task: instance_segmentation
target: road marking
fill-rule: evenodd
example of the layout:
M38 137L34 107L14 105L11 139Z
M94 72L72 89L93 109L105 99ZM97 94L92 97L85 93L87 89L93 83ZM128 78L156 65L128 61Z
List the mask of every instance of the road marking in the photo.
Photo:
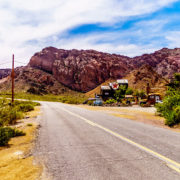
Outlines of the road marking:
M165 162L167 163L168 167L169 167L178 172L179 174L180 172L180 163L176 162L175 161L168 158L148 148L129 139L113 131L102 126L87 119L79 115L68 110L64 108L60 108L63 110L68 113L81 119L87 123L95 127L98 127L100 129L104 130L104 131L109 133L109 134L113 135L130 144L135 146L144 151Z

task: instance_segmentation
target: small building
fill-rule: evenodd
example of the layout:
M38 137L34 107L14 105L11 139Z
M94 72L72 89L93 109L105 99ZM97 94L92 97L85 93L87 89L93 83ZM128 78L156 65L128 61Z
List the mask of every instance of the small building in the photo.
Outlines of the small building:
M119 86L123 85L127 87L125 88L128 88L128 80L126 79L118 79L117 82L119 85Z
M100 92L102 99L106 99L112 97L113 97L114 93L113 89L109 86L101 86L101 92Z

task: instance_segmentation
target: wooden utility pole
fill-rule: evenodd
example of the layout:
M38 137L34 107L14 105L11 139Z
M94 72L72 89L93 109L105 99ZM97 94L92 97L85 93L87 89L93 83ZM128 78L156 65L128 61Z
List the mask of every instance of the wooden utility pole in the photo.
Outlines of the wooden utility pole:
M12 71L11 75L12 81L12 105L14 102L14 77L15 79L14 70L14 55L13 53L12 60Z

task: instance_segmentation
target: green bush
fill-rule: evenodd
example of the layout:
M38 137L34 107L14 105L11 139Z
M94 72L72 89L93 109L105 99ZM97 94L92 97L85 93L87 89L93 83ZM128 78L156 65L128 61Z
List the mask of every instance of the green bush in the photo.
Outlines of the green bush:
M18 106L18 110L24 112L28 112L34 110L34 106L30 104L21 104Z
M128 88L125 93L127 95L132 95L134 92L132 88Z
M116 103L118 102L114 99L108 99L110 100L106 100L105 103L106 104L111 104Z
M157 104L156 106L158 113L160 113L165 119L165 124L169 126L173 126L180 123L180 75L176 74L175 73L174 81L173 81L168 85L169 87L166 95L164 99L162 104Z
M25 134L24 132L19 130L8 127L0 127L0 146L4 146L8 144L9 140L13 137L20 136L24 136Z
M133 93L133 95L138 97L142 98L142 99L146 97L146 93L142 90L135 90Z
M10 101L0 101L0 126L3 126L11 124L15 124L17 119L22 119L24 115L22 114L29 111L34 110L34 106L39 105L39 103L27 101L15 101L11 106Z
M8 143L11 138L11 136L8 130L8 129L1 127L0 128L0 146L4 146L8 144Z
M93 101L90 101L90 100L86 103L91 106L93 105Z
M5 108L0 109L0 126L2 126L10 124L15 124L16 122L16 120L23 118L23 114L22 112L17 110L18 109L10 106L7 107L3 107Z

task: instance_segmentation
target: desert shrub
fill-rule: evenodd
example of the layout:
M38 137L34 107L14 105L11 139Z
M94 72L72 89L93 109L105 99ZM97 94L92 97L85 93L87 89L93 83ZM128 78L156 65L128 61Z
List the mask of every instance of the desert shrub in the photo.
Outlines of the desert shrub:
M2 126L10 124L15 124L16 122L16 120L23 118L23 113L19 111L15 108L8 106L10 107L5 107L1 109L0 110L0 126Z
M132 95L134 91L133 90L132 88L128 88L125 93L127 95Z
M34 109L34 106L39 105L39 103L26 101L16 101L12 104L11 105L9 100L7 103L0 106L0 126L3 126L11 124L15 124L16 122L16 120L24 118L23 117L23 113L30 111Z
M89 105L93 105L93 101L88 101L87 104Z
M8 144L9 140L13 137L20 136L24 136L25 134L24 132L17 129L15 129L8 127L0 127L0 146L4 146Z
M109 99L105 101L105 104L111 104L116 103L118 102L114 99Z
M9 131L5 128L1 127L0 128L0 146L4 146L8 144L8 143L11 138Z
M146 97L146 93L142 90L135 90L133 93L133 95L138 97L142 98L142 99Z
M160 113L165 119L165 124L169 126L173 126L180 123L180 74L175 74L174 77L174 81L172 81L169 85L168 90L162 104L157 104L156 106L158 113Z
M34 110L34 106L31 104L21 104L18 106L18 110L24 112L28 112Z

